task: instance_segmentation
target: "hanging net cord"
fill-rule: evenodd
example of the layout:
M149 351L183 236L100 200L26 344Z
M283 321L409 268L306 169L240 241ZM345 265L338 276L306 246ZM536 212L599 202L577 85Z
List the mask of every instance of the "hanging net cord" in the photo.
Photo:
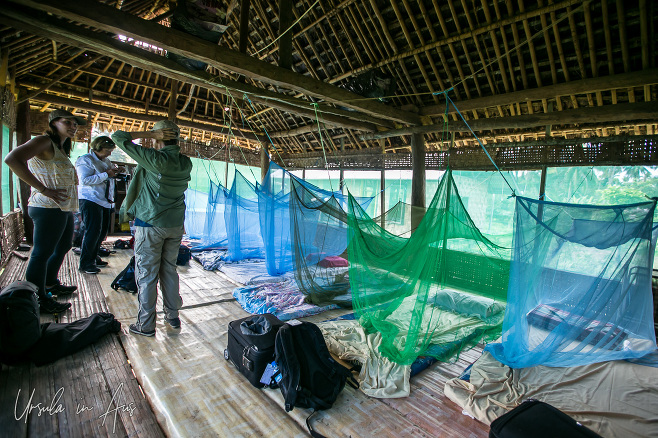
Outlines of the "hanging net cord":
M269 140L270 144L277 154L282 164L285 164L285 162L280 154L278 149L272 140L264 124L260 118L259 114L253 104L248 95L244 93L243 97L249 104L253 112L257 117L259 123L263 131ZM262 144L261 142L261 147L265 147ZM246 120L248 121L248 117Z
M655 201L628 205L608 206L574 205L540 201L522 197L516 197L515 228L507 306L501 342L486 347L498 360L513 368L541 365L552 366L575 366L610 360L639 358L656 350L651 287L651 277L656 238L652 230Z
M347 218L349 226L349 278L353 306L361 324L369 332L380 332L382 337L380 353L399 364L410 364L420 355L430 355L443 360L453 360L459 352L480 342L494 340L500 335L508 287L510 251L494 244L479 231L464 208L449 168L441 180L435 195L418 227L410 238L401 238L387 231L374 221L350 198Z
M487 150L482 142L472 129L457 107L447 94L455 88L453 87L445 91L432 93L435 95L445 94L446 104L445 116L444 120L447 120L447 117L449 106L452 105L461 119L465 124L471 133L483 150L497 171L501 176L509 188L511 192L511 196L516 196L516 192L512 187L507 179L497 165ZM444 124L444 132L445 130L445 122Z

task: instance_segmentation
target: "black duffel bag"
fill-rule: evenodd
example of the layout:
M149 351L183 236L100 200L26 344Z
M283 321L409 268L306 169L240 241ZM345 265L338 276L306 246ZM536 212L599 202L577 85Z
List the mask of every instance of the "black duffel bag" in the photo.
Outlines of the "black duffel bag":
M558 409L546 403L536 400L527 400L520 405L498 418L491 423L489 438L601 438L600 436Z
M3 288L0 292L0 361L7 364L14 364L25 360L27 352L41 338L41 331L39 307L37 297L38 287L32 283L25 281L16 281Z

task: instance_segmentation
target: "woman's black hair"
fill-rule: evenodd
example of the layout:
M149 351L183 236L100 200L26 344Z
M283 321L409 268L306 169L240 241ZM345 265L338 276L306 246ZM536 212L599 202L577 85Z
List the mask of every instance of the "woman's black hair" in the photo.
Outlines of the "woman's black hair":
M174 139L170 140L163 141L164 146L172 145L176 145L178 144L178 140L176 139Z
M70 137L66 139L63 144L60 144L60 137L58 133L56 128L54 127L52 123L59 119L55 119L49 123L49 126L44 133L46 135L64 152L66 156L70 158L70 154L72 149L72 141Z

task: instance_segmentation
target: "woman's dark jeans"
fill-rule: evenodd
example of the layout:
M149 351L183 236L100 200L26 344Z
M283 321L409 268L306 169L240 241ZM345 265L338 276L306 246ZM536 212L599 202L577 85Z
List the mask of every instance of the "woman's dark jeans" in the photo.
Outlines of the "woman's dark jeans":
M84 233L82 241L79 266L80 270L90 269L96 266L96 261L101 244L108 234L110 218L110 208L106 208L92 201L88 200L80 199L79 204L84 226Z
M33 248L26 272L26 280L36 285L39 289L39 298L46 297L45 285L57 285L59 270L67 253L71 249L74 224L73 213L63 211L57 208L28 207L28 214L34 223L33 242Z

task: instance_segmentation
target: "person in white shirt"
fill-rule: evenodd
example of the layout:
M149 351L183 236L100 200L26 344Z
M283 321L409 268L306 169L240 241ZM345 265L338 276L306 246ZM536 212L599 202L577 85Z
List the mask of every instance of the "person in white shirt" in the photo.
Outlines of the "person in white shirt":
M70 295L78 288L74 285L66 285L60 282L58 275L64 260L72 245L73 226L73 212L78 210L77 181L75 169L69 158L73 143L78 127L86 124L86 119L63 109L55 109L48 115L48 128L44 133L15 148L7 154L4 161L15 175L32 187L28 205L28 213L34 224L33 247L25 273L25 279L38 287L38 300L41 313L60 314L71 307L71 303L65 303L54 300L53 295L61 296Z
M92 141L90 145L91 151L77 159L75 165L79 181L78 191L79 203L84 229L80 254L79 271L89 274L97 274L100 270L99 266L106 266L107 262L103 261L98 254L102 242L108 234L110 223L110 215L114 199L114 177L121 171L108 158L116 146L110 137L104 136L99 136Z

